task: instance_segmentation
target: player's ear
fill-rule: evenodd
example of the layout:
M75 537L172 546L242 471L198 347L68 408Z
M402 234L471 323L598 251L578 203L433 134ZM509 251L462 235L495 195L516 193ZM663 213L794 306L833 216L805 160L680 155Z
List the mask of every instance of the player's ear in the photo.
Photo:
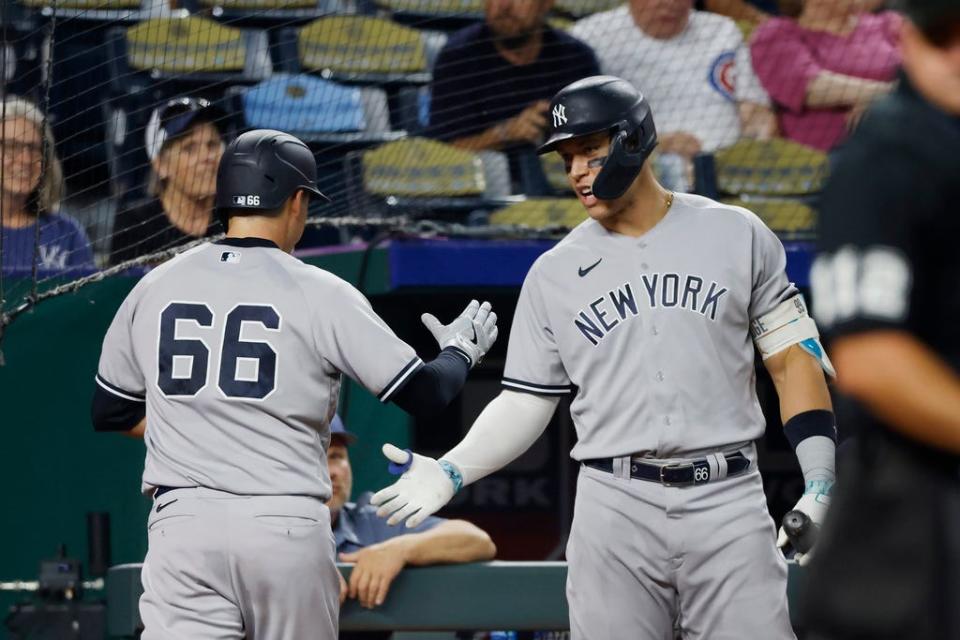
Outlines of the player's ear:
M305 214L309 203L309 196L303 189L298 189L291 197L291 207L297 216L302 213Z
M153 170L158 179L163 180L167 179L168 175L167 158L167 154L162 152L151 161Z

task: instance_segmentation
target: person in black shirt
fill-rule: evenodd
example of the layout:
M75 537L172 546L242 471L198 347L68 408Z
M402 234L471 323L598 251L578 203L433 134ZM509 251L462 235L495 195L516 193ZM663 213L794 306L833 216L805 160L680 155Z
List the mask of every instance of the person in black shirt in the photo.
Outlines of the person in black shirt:
M840 150L822 200L820 230L822 250L811 271L813 307L818 324L828 337L831 357L838 372L837 385L846 402L837 403L839 425L854 429L856 445L851 456L839 463L839 480L801 600L803 624L818 640L881 639L943 640L960 638L960 285L960 214L960 4L953 0L903 0L908 19L901 35L904 74L897 89L872 107L845 148Z
M485 0L485 22L467 27L453 34L438 56L433 73L429 135L463 148L473 150L496 149L540 144L548 116L549 99L563 87L579 79L601 73L591 47L546 24L546 16L553 4L553 0Z
M147 189L150 197L133 203L117 215L109 262L114 264L174 247L221 231L219 224L212 218L217 166L224 149L224 113L204 99L183 97L177 98L154 110L145 132L146 152L151 161L151 172Z

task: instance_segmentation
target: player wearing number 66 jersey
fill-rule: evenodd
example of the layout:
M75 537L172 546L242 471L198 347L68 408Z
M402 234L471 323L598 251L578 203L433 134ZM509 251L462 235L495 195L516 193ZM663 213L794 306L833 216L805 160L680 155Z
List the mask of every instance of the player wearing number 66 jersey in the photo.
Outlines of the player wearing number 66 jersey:
M92 410L95 429L144 433L147 450L142 490L156 499L148 521L149 547L142 574L144 593L139 604L147 638L336 639L339 587L327 501L332 491L325 456L342 373L380 397L416 414L429 414L445 406L461 389L469 370L496 339L496 317L487 303L471 302L460 316L446 327L428 313L422 319L443 348L437 359L425 364L375 313L363 295L346 282L289 255L303 232L310 197L325 198L317 188L314 156L300 140L278 131L258 130L243 134L227 147L218 169L216 206L227 229L227 238L188 251L144 276L122 304L104 340Z

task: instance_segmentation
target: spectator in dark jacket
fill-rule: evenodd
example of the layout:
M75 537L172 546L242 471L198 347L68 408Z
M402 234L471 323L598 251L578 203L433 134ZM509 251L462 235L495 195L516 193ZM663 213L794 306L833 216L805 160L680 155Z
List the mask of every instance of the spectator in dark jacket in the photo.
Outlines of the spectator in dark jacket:
M485 22L462 29L454 34L440 53L434 67L430 116L430 131L432 136L469 150L503 149L511 147L536 145L540 142L549 116L546 112L551 97L564 86L581 78L599 74L598 64L591 48L573 37L548 25L546 19L554 0L485 0Z
M116 216L110 261L114 264L181 245L218 232L219 224L213 218L213 205L218 164L224 149L224 113L204 99L181 97L154 110L145 132L146 151L152 165L148 185L149 198L134 203Z

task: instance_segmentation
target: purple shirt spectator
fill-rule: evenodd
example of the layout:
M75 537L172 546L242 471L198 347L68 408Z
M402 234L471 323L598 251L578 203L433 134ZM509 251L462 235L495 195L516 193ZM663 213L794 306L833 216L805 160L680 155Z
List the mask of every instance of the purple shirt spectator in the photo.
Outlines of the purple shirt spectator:
M889 82L893 80L901 60L898 45L901 16L892 12L865 14L860 16L854 29L848 35L838 35L824 31L805 29L792 19L774 18L759 26L752 38L751 49L754 69L770 96L780 108L780 126L784 137L826 151L840 143L847 136L849 107L813 108L806 105L808 86L823 70L873 81Z
M86 234L81 226L72 218L62 215L52 214L40 216L39 246L37 250L37 268L39 273L48 275L95 269L91 246ZM4 226L0 231L2 235L2 269L4 275L31 275L37 239L36 224L25 227L17 228Z

